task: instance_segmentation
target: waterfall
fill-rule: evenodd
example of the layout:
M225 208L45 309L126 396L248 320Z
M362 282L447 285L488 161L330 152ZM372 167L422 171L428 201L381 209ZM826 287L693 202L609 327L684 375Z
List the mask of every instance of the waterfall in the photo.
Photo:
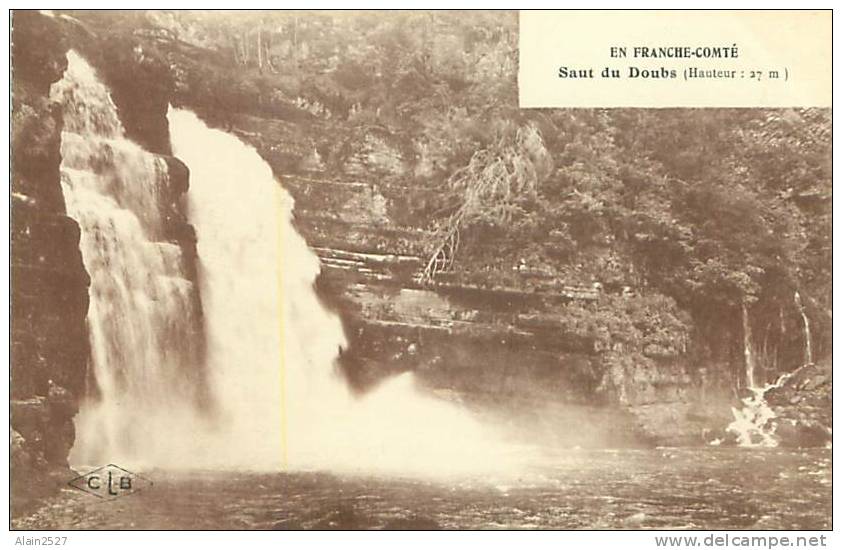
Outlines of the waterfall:
M746 301L744 300L741 304L743 336L743 349L746 383L747 387L751 389L756 387L755 378L755 364L751 342L751 330L750 323Z
M738 446L751 447L777 447L777 441L774 436L775 427L770 423L776 416L765 400L765 392L775 386L771 385L766 388L751 388L751 394L742 400L743 408L732 407L733 420L726 429L735 435Z
M762 388L750 388L751 394L742 400L743 407L739 409L732 407L734 419L726 429L735 435L738 445L745 447L775 447L779 444L774 432L777 427L773 420L777 417L765 399L765 394L770 390L781 386L795 373L784 373L774 383L768 384Z
M320 269L318 258L293 227L293 201L276 180L270 168L254 149L231 134L209 128L193 112L171 108L168 116L174 154L190 167L189 216L198 236L199 276L208 346L207 359L213 394L219 408L218 428L225 444L214 450L215 459L223 466L265 469L319 469L433 475L477 473L509 466L504 451L495 436L465 411L452 404L423 393L409 373L390 379L360 399L351 393L335 361L347 344L339 318L321 304L313 286Z
M775 414L765 401L765 392L783 381L782 377L777 383L763 387L758 387L755 379L755 359L751 342L752 336L747 304L744 299L741 306L743 337L743 350L746 385L749 392L748 396L742 399L742 408L732 407L733 420L726 429L735 435L739 446L751 447L756 446L773 447L777 445L777 441L774 436L775 427L771 421L775 418Z
M805 364L813 363L812 338L811 339L810 323L803 303L799 292L796 290L794 294L794 298L795 304L799 311L803 321L805 346L805 359L804 357Z
M324 308L313 289L320 262L292 226L292 201L257 152L233 136L207 127L193 113L173 109L169 114L173 150L191 169L188 210L198 238L197 284L190 280L180 246L167 241L164 208L170 179L166 161L127 139L108 89L84 58L70 50L65 76L51 88L51 98L63 107L61 183L68 212L81 227L80 250L91 281L87 324L91 349L87 390L75 419L76 437L69 461L79 467L115 463L128 468L309 469L427 475L474 474L508 468L506 450L488 430L461 408L423 393L409 373L387 381L361 399L352 394L335 363L346 342L339 318Z
M51 87L51 99L63 107L63 131L61 135L61 185L68 215L77 221L81 230L80 247L83 260L91 279L87 320L91 353L88 377L90 386L76 418L76 440L70 456L71 463L86 465L116 462L129 465L152 459L172 448L172 428L187 421L201 405L203 382L196 360L195 327L199 327L193 284L186 278L180 246L164 241L164 225L159 204L169 181L166 161L127 140L107 88L98 78L93 68L73 50L67 53L68 67L62 79Z

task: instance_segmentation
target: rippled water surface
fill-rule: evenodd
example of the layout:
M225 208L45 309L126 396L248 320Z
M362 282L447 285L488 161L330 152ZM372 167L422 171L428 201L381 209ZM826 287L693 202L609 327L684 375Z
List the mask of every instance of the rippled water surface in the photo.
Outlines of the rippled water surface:
M16 528L55 529L491 529L831 529L831 450L803 450L711 448L600 451L571 451L543 457L521 475L505 479L463 479L456 482L340 475L321 472L276 473L272 474L150 471L142 474L155 482L153 488L109 502L67 488L38 511L13 523Z

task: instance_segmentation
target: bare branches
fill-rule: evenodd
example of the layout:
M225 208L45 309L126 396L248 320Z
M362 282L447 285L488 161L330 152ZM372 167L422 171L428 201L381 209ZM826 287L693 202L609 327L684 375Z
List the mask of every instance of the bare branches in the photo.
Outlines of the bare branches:
M495 225L509 224L522 210L520 204L526 199L535 197L549 158L538 129L530 124L518 129L513 138L501 138L499 142L491 147L476 152L467 165L453 173L448 181L448 186L460 196L462 205L450 217L437 234L436 245L424 269L417 277L419 283L430 284L437 274L451 269L459 246L460 229L479 222Z

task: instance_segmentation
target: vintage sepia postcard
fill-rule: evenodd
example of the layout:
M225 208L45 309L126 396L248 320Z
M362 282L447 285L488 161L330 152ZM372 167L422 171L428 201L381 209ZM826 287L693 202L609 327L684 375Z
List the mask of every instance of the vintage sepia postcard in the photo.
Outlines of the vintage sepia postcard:
M623 532L647 547L827 547L832 533L832 13L824 11L528 11L11 10L10 17L10 544L71 547L90 531L157 531L159 538L135 542L165 541L166 531L533 530ZM680 538L637 531L700 530Z

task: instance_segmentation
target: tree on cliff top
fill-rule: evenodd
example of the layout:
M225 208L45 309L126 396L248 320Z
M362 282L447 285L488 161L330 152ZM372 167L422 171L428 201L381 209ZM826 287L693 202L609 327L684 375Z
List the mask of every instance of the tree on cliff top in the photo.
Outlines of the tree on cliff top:
M537 128L531 124L517 128L504 128L498 142L488 148L476 152L467 165L453 173L447 183L446 201L453 201L444 208L452 213L437 227L433 251L419 277L421 282L432 282L436 275L452 266L459 246L460 232L474 225L504 226L510 224L525 212L524 206L537 199L540 182L552 171L552 162Z

